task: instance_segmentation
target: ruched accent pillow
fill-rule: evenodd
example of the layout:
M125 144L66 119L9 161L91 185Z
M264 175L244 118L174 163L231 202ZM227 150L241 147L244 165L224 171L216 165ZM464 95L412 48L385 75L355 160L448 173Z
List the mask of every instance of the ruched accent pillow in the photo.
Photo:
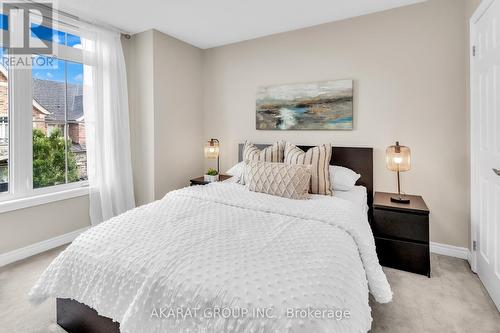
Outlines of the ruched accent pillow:
M245 178L246 186L250 191L259 192L282 197L301 200L309 198L309 187L311 175L311 165L289 165L282 163L274 163L254 161L245 161Z

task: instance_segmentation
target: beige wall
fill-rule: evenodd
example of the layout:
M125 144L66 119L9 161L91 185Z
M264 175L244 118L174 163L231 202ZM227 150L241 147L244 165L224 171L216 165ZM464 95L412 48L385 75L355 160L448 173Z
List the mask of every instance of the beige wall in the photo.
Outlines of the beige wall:
M130 40L122 39L122 42L127 71L127 76L129 103L129 113L131 145L131 155L133 172L134 188L136 204L139 205L153 201L155 184L154 173L154 149L155 145L154 130L154 95L153 90L154 78L153 55L154 51L153 46L153 31L151 30L132 36Z
M124 47L128 76L133 167L136 200L139 205L161 198L169 191L188 185L189 179L201 174L203 170L202 145L203 141L202 106L202 50L154 30L150 30L133 36L130 40L124 40Z
M155 199L160 199L169 191L189 185L189 179L199 176L203 173L203 145L202 74L202 50L157 31L154 31L154 94L155 112L154 116L155 136Z
M14 250L86 227L90 225L88 196L84 196L75 198L8 212L0 214L0 254Z
M344 146L374 146L374 163L375 189L381 191L394 191L396 187L396 175L385 168L384 153L386 147L398 140L412 149L413 169L402 176L402 185L405 192L423 195L431 210L431 241L468 247L469 186L468 164L467 109L465 105L466 87L466 37L465 2L461 0L432 0L427 2L378 13L216 48L205 51L204 68L204 100L205 136L221 138L222 169L227 169L237 161L237 143L247 139L263 143L279 139L305 144L331 143ZM355 83L354 110L355 129L351 131L256 131L255 126L255 93L258 86L335 79L353 79Z

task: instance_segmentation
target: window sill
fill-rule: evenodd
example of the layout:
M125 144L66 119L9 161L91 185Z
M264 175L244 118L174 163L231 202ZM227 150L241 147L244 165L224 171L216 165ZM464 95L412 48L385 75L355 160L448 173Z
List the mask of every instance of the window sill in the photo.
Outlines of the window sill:
M73 198L88 195L89 191L88 185L83 187L79 187L68 189L56 190L51 192L43 193L38 193L31 196L19 198L11 199L13 200L0 201L0 213L3 213L16 210L32 207L49 203Z

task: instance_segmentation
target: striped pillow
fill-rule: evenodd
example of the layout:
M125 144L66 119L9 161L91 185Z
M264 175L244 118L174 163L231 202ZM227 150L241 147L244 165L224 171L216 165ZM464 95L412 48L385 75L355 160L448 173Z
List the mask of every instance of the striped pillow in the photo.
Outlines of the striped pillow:
M284 158L284 142L280 141L276 142L272 145L261 150L253 144L246 141L244 146L243 153L243 161L254 161L267 162L282 163ZM241 184L245 185L245 173L244 171L238 182Z
M246 141L243 151L243 161L252 161L269 162L282 163L284 155L284 144L282 141L276 142L272 145L261 150L253 144Z
M333 194L330 183L329 164L331 159L332 149L331 144L325 144L311 148L306 152L294 145L287 142L285 146L284 155L284 164L305 164L312 165L311 176L310 193L325 195L331 195Z

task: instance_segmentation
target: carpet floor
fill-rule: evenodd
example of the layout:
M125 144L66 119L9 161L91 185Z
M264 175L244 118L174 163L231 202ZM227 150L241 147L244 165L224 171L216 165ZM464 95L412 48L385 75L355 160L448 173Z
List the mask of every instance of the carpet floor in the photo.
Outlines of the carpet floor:
M469 265L465 260L432 254L431 258L432 274L431 278L388 268L384 268L394 293L393 302L386 304L377 304L371 300L373 323L371 332L466 332L500 332L500 315L477 276L471 272ZM45 332L65 332L55 322L55 300L49 300L38 306L31 305L27 299L27 293L41 273L63 248L59 248L4 267L0 269L0 332L32 333Z

